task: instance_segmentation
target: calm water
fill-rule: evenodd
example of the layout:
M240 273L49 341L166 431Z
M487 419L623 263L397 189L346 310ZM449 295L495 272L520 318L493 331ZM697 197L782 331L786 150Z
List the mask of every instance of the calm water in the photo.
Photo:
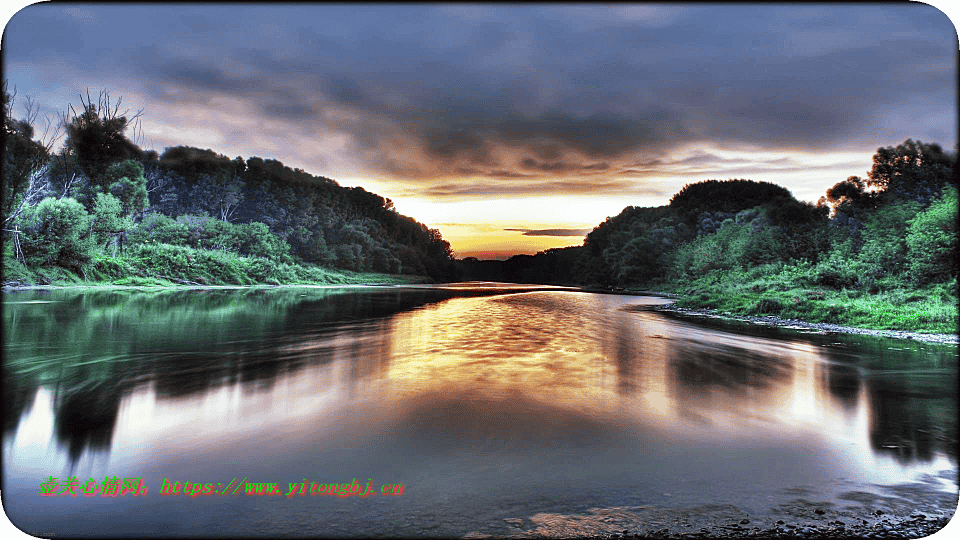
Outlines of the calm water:
M21 292L4 294L3 435L3 502L9 518L23 530L41 536L453 536L558 531L592 508L635 507L685 513L670 525L700 527L723 512L748 512L755 524L823 507L831 518L866 516L878 508L894 514L950 515L957 503L957 347L859 336L821 335L678 319L650 309L660 298L464 285L434 288L354 288L140 292ZM161 495L163 480L209 484L219 492L235 481L278 483L283 496L214 495ZM364 486L403 485L402 495L357 497L287 495L290 483L347 484L355 479ZM113 477L142 479L145 496L84 497L82 484ZM77 497L40 495L42 481L78 479Z

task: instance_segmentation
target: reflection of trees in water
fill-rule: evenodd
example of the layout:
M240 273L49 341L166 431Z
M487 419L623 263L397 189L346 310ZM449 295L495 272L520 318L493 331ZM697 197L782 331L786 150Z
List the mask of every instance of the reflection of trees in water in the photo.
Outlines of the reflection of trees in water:
M670 347L667 382L672 392L677 414L684 418L699 423L709 422L708 416L712 413L722 411L735 416L747 413L752 409L761 408L776 398L777 390L789 383L794 372L790 359L756 352L748 349L715 342L690 341L674 342L676 347Z
M700 393L712 387L722 387L725 391L741 394L751 389L765 389L786 380L793 370L789 360L759 353L744 348L715 343L701 343L692 341L678 343L671 360L677 385L685 390L694 393Z
M159 399L178 399L202 395L226 385L241 383L246 392L269 391L282 376L295 373L306 366L329 363L340 356L348 361L348 376L354 381L386 370L390 351L389 316L450 295L427 290L324 295L321 299L288 294L278 297L280 308L269 304L270 295L242 294L242 303L224 293L194 294L187 298L162 293L153 298L137 295L134 302L125 304L126 296L117 294L77 296L53 305L57 321L77 327L69 333L75 337L83 336L82 325L95 322L99 329L95 337L74 344L76 350L70 359L39 359L42 368L28 373L9 373L4 364L4 437L14 437L23 412L29 407L41 383L55 385L54 416L56 440L67 449L71 469L86 451L109 452L122 398L141 384L153 382ZM155 322L150 315L158 305L175 313ZM67 347L42 328L34 331L56 347ZM246 320L261 317L249 336L244 335ZM307 340L313 345L303 352L297 349ZM90 360L99 356L112 356L95 363ZM217 309L227 316L207 315ZM143 319L159 324L141 326ZM150 335L136 334L149 327ZM105 341L113 348L104 352ZM178 321L172 328L164 323ZM74 366L72 357L82 362ZM132 343L120 343L130 337Z
M226 372L226 366L220 365L215 354L184 353L182 354L168 354L153 362L152 369L146 378L154 380L157 399L176 399L206 392L217 386L218 379L222 379Z
M406 304L381 295L338 295L319 301L305 301L289 309L283 321L262 338L234 344L207 343L198 345L205 350L179 354L165 353L162 358L152 363L151 377L155 380L158 397L175 399L205 393L225 385L241 383L245 392L258 392L270 390L281 377L294 374L309 365L325 364L334 360L339 352L350 360L350 379L359 378L384 369L383 363L389 359L389 335L383 335L385 326L382 317L395 313ZM211 349L218 346L222 348L218 351Z
M871 444L876 451L895 457L901 464L916 461L931 461L936 453L942 453L957 459L957 395L949 390L936 392L929 388L913 388L924 384L921 376L900 374L899 376L882 375L871 377L869 382L872 407L870 434Z
M54 433L59 444L67 448L71 472L85 451L109 451L114 429L116 424L122 393L121 385L107 383L95 385L83 385L71 388L62 387L58 389L54 404Z
M957 410L956 371L948 366L956 365L956 348L905 340L869 338L858 336L834 335L823 339L829 341L820 348L821 353L829 362L825 364L829 391L833 399L847 410L855 409L861 390L866 386L870 407L870 443L876 452L891 456L905 464L916 461L930 461L938 452L957 458Z
M826 381L826 386L833 401L849 414L856 410L863 382L863 368L855 365L859 360L859 356L845 345L834 344L819 347L819 353L824 360L820 365L822 374Z
M3 420L3 435L5 439L13 436L23 414L32 404L38 389L37 384L31 384L21 378L13 376L4 365L2 369Z
M862 383L862 377L857 367L842 363L826 362L821 365L826 378L828 391L835 402L848 412L854 411L857 406Z

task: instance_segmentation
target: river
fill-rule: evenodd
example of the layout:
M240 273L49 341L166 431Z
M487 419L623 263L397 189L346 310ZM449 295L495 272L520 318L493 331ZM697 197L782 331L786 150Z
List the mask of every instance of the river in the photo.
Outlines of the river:
M744 517L756 524L782 519L867 520L881 514L950 516L957 507L957 345L688 320L652 308L668 302L660 298L476 283L451 286L360 287L137 291L24 291L4 293L3 432L3 501L8 517L21 529L36 536L308 536L409 537L556 536L613 531L632 520L636 526L693 531Z

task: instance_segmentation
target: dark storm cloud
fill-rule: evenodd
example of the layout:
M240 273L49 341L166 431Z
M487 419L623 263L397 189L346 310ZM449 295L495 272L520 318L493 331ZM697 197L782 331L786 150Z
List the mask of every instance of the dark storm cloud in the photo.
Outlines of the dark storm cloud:
M542 192L546 189L621 189L620 181L593 181L601 175L698 174L718 168L731 172L803 170L802 162L776 163L704 154L675 158L680 147L753 148L786 152L870 151L908 138L934 140L930 133L954 135L956 108L956 33L946 16L923 4L618 6L379 5L208 5L186 6L83 6L84 14L55 5L30 7L17 16L8 29L4 50L11 72L44 69L56 80L55 66L67 65L88 77L125 81L149 97L148 112L192 105L215 108L222 97L242 101L256 121L286 124L290 137L318 136L344 141L338 149L367 172L395 175L414 183L434 184L425 191L435 194ZM477 182L451 181L466 176ZM956 140L938 140L946 148Z
M865 163L858 161L842 161L816 164L790 157L749 159L740 157L734 158L724 158L705 151L680 159L655 159L638 162L621 169L621 173L639 176L666 171L670 171L671 175L683 177L699 177L716 176L716 171L721 171L723 176L727 178L742 177L746 178L760 177L769 172L786 173L863 167Z
M482 181L446 182L423 187L420 191L425 195L437 197L455 197L493 195L512 196L535 195L557 193L579 195L594 195L614 193L659 197L668 196L669 192L654 185L639 185L628 179L614 179L583 181L577 178L566 180L545 180L539 177L527 177L522 179L514 179L504 182Z

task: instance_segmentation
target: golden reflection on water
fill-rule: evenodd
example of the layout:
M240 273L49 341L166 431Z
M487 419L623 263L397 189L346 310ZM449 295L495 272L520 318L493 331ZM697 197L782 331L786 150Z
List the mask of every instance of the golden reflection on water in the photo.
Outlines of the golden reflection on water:
M610 389L603 386L606 365L602 341L597 340L603 320L598 316L603 308L599 296L556 293L529 293L492 298L457 299L399 315L395 318L389 371L386 376L395 395L408 397L430 392L456 393L477 392L492 397L521 392L530 397L559 405L578 405L602 403Z
M661 426L684 425L720 431L763 428L780 430L825 429L837 434L849 432L849 413L832 405L817 349L808 343L775 341L702 330L678 324L650 312L628 312L622 307L638 300L623 297L555 292L533 292L489 298L456 299L398 315L393 319L389 368L384 374L384 389L398 398L429 394L482 396L493 400L518 395L562 408L604 415L617 414Z

